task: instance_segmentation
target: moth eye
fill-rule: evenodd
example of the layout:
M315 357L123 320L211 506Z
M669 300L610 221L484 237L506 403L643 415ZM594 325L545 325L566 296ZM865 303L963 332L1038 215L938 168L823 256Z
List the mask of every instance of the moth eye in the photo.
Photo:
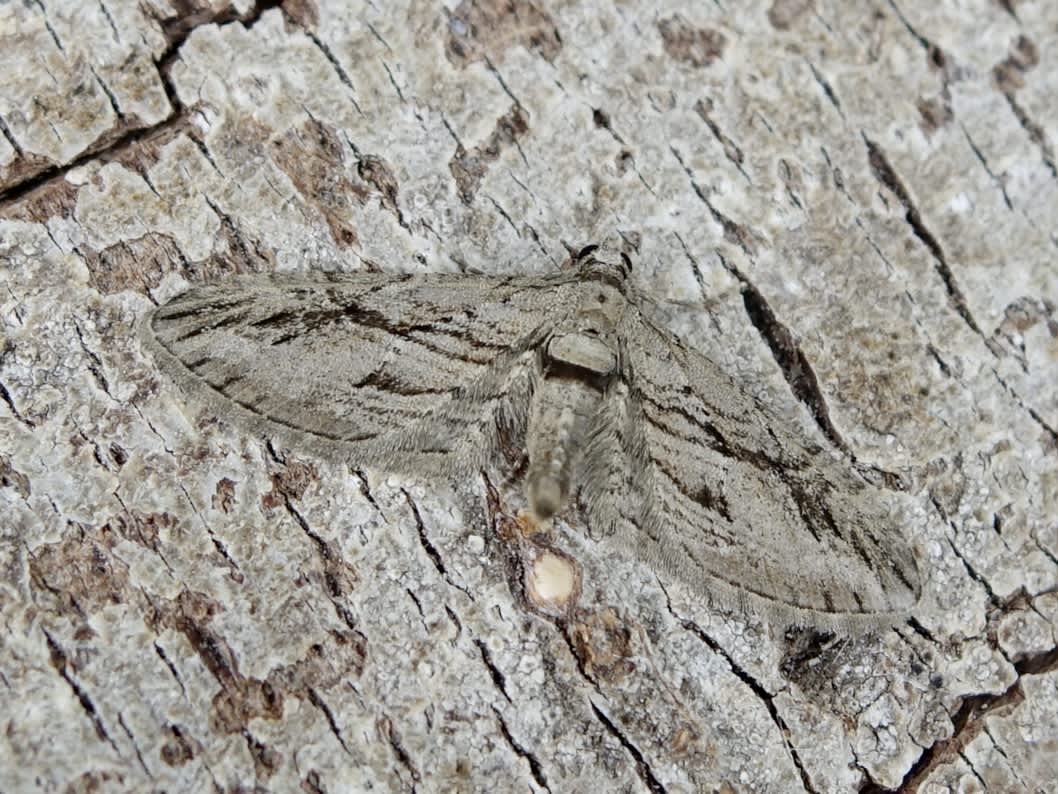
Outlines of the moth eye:
M606 303L607 299L604 293L599 293L597 297L598 303L602 304Z

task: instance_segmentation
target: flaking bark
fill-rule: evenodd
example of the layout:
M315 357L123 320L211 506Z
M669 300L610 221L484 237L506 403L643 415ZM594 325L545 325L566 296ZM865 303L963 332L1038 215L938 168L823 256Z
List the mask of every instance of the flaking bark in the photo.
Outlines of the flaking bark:
M832 4L776 0L771 6L468 2L456 6L325 3L105 3L4 5L0 15L0 583L0 790L395 790L675 791L1044 790L1053 783L1058 714L1058 283L1055 261L1058 10L1048 3ZM137 318L194 282L279 269L551 273L579 246L604 239L636 250L638 286L664 307L662 321L878 487L903 490L933 607L870 638L791 631L709 609L683 588L630 561L605 556L576 524L540 533L510 510L511 483L468 481L459 493L328 463L188 409L144 354L132 330Z

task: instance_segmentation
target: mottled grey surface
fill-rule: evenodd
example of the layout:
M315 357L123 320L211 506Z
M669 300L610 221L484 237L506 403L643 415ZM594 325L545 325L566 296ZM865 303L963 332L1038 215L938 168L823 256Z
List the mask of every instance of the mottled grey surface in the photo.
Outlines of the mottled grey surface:
M1058 235L1058 7L1042 1L709 3L388 3L62 2L0 3L0 790L398 790L672 791L1048 790L1055 776L1058 728ZM635 253L634 287L658 305L656 321L770 408L791 433L833 453L899 503L911 542L921 550L926 605L913 620L867 637L791 632L715 607L561 518L543 535L516 521L521 483L466 478L467 508L427 478L388 476L262 440L237 424L188 408L135 338L135 322L187 288L244 273L329 271L544 277L557 271L571 246L616 239ZM553 560L569 585L554 605L535 591L538 561Z

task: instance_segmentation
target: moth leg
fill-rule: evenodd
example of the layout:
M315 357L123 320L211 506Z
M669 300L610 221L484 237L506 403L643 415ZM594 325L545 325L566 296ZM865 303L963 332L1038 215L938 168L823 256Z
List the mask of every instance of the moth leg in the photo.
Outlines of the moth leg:
M511 447L523 444L535 376L532 351L495 364L481 378L456 392L448 401L416 419L408 426L380 438L376 444L377 465L381 468L430 477L460 478L494 463L498 453L508 463Z

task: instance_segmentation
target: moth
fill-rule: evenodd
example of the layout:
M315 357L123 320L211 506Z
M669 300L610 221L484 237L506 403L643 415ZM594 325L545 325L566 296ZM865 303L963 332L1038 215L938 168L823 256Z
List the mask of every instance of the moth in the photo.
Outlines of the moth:
M570 267L547 275L383 274L368 272L251 276L194 288L149 313L141 324L141 337L163 370L210 411L232 418L244 428L331 460L425 478L472 478L485 466L522 474L529 511L539 521L579 510L590 536L681 580L712 603L748 610L787 623L830 629L902 621L919 600L921 585L915 557L897 516L843 459L794 430L717 366L646 316L647 299L631 284L631 261L588 247L573 257Z

